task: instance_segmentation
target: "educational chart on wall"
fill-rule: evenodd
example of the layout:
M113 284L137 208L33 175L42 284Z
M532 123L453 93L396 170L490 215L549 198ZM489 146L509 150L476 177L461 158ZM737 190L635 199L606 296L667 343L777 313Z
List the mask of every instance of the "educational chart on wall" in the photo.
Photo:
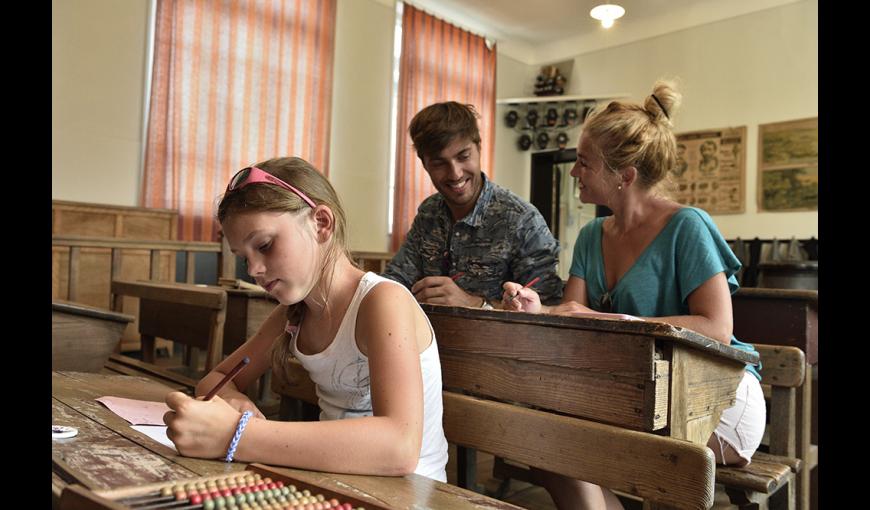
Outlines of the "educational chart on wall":
M700 208L711 214L728 214L743 213L745 208L744 194L745 184L745 151L746 125L742 127L714 129L677 134L677 165L672 174L673 188L672 193L674 200L682 204Z
M818 209L818 117L759 125L758 200L759 211L809 211Z

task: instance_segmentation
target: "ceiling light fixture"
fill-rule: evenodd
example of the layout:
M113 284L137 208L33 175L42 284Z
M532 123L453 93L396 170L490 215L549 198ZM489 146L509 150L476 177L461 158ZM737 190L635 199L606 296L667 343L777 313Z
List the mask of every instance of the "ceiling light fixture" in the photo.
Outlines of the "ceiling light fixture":
M624 8L615 4L603 4L595 7L590 11L590 15L595 19L600 20L604 28L609 28L614 25L614 20L623 16L625 12Z

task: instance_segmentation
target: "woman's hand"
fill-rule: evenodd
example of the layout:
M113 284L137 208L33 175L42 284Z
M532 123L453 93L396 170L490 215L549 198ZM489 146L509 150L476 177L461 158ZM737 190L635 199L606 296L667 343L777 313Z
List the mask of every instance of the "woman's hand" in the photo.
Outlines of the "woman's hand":
M175 391L166 396L166 403L171 410L164 415L164 422L167 426L167 437L173 441L179 453L186 456L212 459L224 456L234 434L236 426L242 415L218 395L209 401L194 399L181 392Z
M520 284L513 282L506 282L502 285L504 290L502 303L504 309L532 313L542 313L542 307L539 295L533 290L529 288L525 288Z
M549 313L555 315L570 315L574 313L599 313L575 301L568 301L558 305L550 307Z

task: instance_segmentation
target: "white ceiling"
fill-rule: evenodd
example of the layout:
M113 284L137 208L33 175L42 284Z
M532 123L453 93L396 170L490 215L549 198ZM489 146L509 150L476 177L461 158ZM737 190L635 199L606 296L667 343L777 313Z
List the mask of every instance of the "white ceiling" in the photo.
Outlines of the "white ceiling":
M585 0L409 0L408 3L468 30L496 41L500 52L529 65L555 61L576 55L750 13L794 2L799 0L615 0L627 10L611 29L603 29L599 23L588 15L593 6L607 1Z

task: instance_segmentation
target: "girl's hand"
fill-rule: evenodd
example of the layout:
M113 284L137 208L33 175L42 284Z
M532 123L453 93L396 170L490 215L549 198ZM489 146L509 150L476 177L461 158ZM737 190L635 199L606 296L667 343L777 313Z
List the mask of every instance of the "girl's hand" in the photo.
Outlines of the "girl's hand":
M164 415L164 422L167 426L167 436L175 445L179 453L186 456L212 459L224 456L230 443L242 414L217 395L211 401L196 400L177 390L166 395L166 403L171 410Z
M252 418L257 418L266 419L265 415L261 412L249 397L243 393L232 390L227 391L222 391L220 396L232 407L238 411L243 412L249 410L254 413Z
M539 296L535 291L529 288L525 288L520 284L513 282L507 282L502 285L504 290L502 303L504 309L509 310L522 311L530 313L541 313L542 307Z

